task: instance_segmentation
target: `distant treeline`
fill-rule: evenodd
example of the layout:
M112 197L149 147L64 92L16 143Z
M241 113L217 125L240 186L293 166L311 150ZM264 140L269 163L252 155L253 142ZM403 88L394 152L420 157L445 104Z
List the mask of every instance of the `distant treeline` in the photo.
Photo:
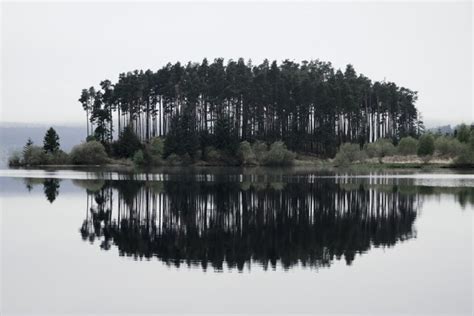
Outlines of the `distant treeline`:
M169 64L155 72L138 70L120 74L118 81L114 84L109 80L102 81L98 90L93 87L83 90L79 100L86 112L88 134L105 143L113 142L114 129L120 133L128 125L144 143L157 136L171 137L169 141L178 142L192 157L193 151L210 146L220 147L229 143L260 140L269 143L281 140L292 150L310 152L328 156L334 155L339 145L346 142L369 143L381 138L389 138L396 141L402 137L418 135L423 127L416 107L417 93L391 82L373 82L362 74L358 74L350 64L344 71L334 69L331 63L315 60L298 63L288 60L279 63L266 60L259 65L253 65L241 58L236 61L230 60L225 64L224 59L219 58L210 63L205 58L201 63Z

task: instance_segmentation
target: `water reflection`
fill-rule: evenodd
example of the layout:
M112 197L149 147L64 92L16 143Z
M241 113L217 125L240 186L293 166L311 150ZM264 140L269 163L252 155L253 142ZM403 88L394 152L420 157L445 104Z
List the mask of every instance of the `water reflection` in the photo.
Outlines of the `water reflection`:
M45 179L43 183L43 190L45 195L47 199L50 203L53 203L59 193L59 187L60 189L59 180L57 179Z
M60 183L61 180L53 178L25 178L24 181L26 187L29 192L31 192L34 186L42 184L43 186L43 191L47 200L51 203L53 203L58 195L59 195Z
M286 269L298 264L315 268L329 266L333 260L343 258L350 265L356 254L365 252L373 246L393 246L396 242L414 237L413 225L417 212L417 201L415 195L402 195L399 191L386 192L361 186L353 190L344 188L333 181L326 180L315 183L257 183L174 181L158 182L126 181L106 181L101 189L94 193L88 192L88 212L80 230L83 239L91 241L100 240L100 247L107 250L112 244L117 246L121 255L143 258L157 257L163 262L178 267L184 263L189 266L200 264L204 270L211 266L216 270L222 270L224 265L240 270L254 262L266 268L275 268L279 263Z
M313 268L328 267L335 260L343 259L350 266L357 255L366 252L372 247L390 247L401 241L416 237L414 223L424 198L428 196L452 195L462 205L474 205L474 187L431 187L413 185L413 178L395 181L387 179L320 178L315 181L302 177L249 176L227 175L207 177L180 175L161 181L149 181L132 179L114 180L72 180L75 185L85 189L87 202L85 218L80 228L81 238L106 250L117 247L120 255L140 259L157 258L168 265L179 266L201 266L205 271L209 268L219 271L226 267L240 271L255 264L261 265L265 270L280 265L286 270L296 265ZM60 184L58 179L31 179L26 182L27 187L42 183L46 198L52 203L58 195Z

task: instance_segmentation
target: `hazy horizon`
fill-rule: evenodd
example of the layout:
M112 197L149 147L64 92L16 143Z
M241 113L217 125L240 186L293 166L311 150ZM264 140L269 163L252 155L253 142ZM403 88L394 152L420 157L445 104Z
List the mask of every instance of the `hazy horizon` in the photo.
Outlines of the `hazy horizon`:
M211 3L98 3L2 3L1 93L2 97L0 123L85 125L85 115L78 100L81 89L97 85L104 79L117 80L119 73L139 69L158 69L169 62L201 61L205 57L211 60L217 57L232 59L243 57L257 63L266 58L280 61L287 58L297 61L316 59L330 62L338 69L350 63L356 70L374 80L386 80L419 92L417 104L427 127L472 122L474 115L472 104L472 4L467 1L452 3L369 3L365 2L343 3L308 2L288 3Z

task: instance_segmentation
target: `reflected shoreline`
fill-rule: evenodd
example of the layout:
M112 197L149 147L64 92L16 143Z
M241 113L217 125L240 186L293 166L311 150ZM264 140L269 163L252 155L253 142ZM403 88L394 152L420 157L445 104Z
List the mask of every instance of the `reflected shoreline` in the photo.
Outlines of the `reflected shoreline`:
M393 247L400 242L416 238L415 221L424 198L428 196L453 195L462 206L474 204L474 187L433 187L416 185L416 179L332 177L314 179L311 175L301 176L282 174L168 174L165 181L137 181L133 176L123 180L72 180L74 186L84 189L87 205L83 222L79 229L81 238L89 243L98 245L103 250L118 249L119 255L139 260L157 259L169 266L179 267L199 267L203 270L222 271L226 268L241 271L254 265L261 266L264 270L275 269L280 266L286 271L298 266L314 269L331 266L334 261L344 260L347 265L353 264L356 255L365 253L374 247ZM64 180L54 179L27 178L23 180L28 190L37 185L42 185L46 199L52 204L60 192L60 183Z

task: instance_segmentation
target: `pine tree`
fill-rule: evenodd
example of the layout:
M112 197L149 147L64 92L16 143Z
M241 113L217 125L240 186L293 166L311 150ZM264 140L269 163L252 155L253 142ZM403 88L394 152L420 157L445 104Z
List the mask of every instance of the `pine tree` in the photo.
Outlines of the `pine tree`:
M26 152L27 153L33 145L34 144L31 138L28 138L28 139L24 147L23 148L23 155L24 157Z
M58 151L60 147L59 138L59 137L54 128L50 127L47 131L44 137L43 145L43 149L47 152L54 153Z

